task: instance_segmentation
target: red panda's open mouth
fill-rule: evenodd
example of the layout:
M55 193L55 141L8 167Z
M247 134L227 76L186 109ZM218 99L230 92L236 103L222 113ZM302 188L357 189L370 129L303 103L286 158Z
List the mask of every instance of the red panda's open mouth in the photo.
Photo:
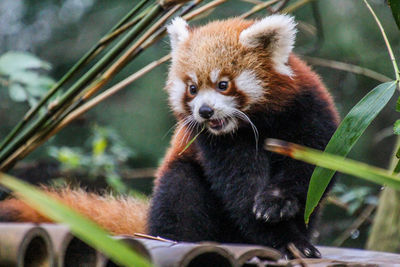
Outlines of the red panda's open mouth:
M212 119L214 120L210 120L209 119L208 124L211 128L215 130L219 130L223 128L226 122L226 120L224 119Z

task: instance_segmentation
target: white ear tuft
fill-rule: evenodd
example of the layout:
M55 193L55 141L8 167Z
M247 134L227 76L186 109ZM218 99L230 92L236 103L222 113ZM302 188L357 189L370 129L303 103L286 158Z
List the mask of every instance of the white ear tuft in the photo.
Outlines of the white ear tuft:
M239 38L240 41L243 46L251 48L261 47L271 50L272 60L274 62L274 66L277 71L283 74L290 76L293 74L291 69L287 64L290 52L292 51L295 39L296 31L296 23L292 16L284 15L271 15L255 23L248 28L242 31Z
M177 17L172 20L172 22L167 28L168 33L170 37L171 46L172 50L175 50L178 44L183 41L187 39L189 35L189 27L187 23L184 19L180 17Z

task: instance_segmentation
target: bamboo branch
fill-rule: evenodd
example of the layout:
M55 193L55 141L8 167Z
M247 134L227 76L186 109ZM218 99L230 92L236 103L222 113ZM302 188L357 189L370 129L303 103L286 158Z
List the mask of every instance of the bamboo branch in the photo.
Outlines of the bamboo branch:
M289 2L291 0L282 0L282 1L272 12L272 13L276 13L279 12L284 9Z
M114 94L144 75L156 67L169 60L171 55L167 55L160 59L149 64L140 70L112 87L72 112L70 114L60 118L60 121L52 126L47 128L42 132L35 135L22 146L11 155L5 162L0 165L0 170L4 171L9 169L19 160L23 158L31 152L41 145L46 141L52 136L57 133L66 126L72 121L80 116L87 111Z
M333 246L337 246L338 247L342 245L352 234L355 230L356 230L369 218L376 207L375 205L368 205L362 212L356 220L341 234L338 238L333 241Z
M240 16L242 18L247 18L252 15L260 11L277 3L283 0L269 0L271 1L264 2L253 7L252 9L245 13Z
M368 0L363 0L369 10L374 18L380 30L385 43L391 60L392 62L395 73L396 80L397 82L397 87L399 90L400 74L399 70L393 51L391 46L388 40L387 36L383 27L380 21L376 15L374 11L367 1Z
M31 137L64 105L68 102L75 96L89 83L91 79L95 78L98 74L101 71L111 62L115 59L115 58L133 39L137 37L142 30L151 23L152 19L164 11L163 10L160 5L155 5L146 17L142 20L112 49L96 64L71 87L54 107L50 109L43 115L25 131L13 142L5 149L0 154L0 162L2 162Z
M12 140L27 124L38 112L51 97L75 74L90 60L94 54L98 53L102 46L104 49L104 44L101 44L101 41L93 47L62 77L48 92L40 101L37 105L33 107L27 112L23 118L13 129L6 137L0 145L0 151L6 147ZM142 0L120 21L110 30L108 34L113 32L119 28L124 24L144 6L149 0Z
M331 60L313 57L305 56L301 57L306 60L309 64L316 65L335 69L354 73L368 77L376 80L382 82L387 82L392 81L392 79L380 73L374 71L367 68L361 67L357 65Z
M83 101L89 98L105 85L117 72L127 64L131 57L143 43L163 25L169 18L171 16L180 8L181 8L182 4L180 4L172 8L170 11L169 11L150 28L144 35L140 37L138 41L127 50L114 64L105 71L103 75L99 78L97 83L93 85L83 97Z
M287 7L282 10L282 13L291 13L305 5L311 2L316 1L318 0L300 0L291 5Z

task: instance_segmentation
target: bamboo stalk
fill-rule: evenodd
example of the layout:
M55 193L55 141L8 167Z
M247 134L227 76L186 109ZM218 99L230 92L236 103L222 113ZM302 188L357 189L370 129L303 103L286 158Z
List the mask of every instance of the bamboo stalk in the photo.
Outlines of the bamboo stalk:
M282 10L282 13L291 13L303 6L311 2L316 1L318 0L300 0L287 7Z
M164 11L160 5L155 5L147 15L131 30L127 34L116 46L112 49L97 63L84 75L69 89L55 106L51 109L50 109L17 138L10 146L0 153L0 162L2 162L15 151L18 147L24 143L46 122L65 104L80 92L89 82L92 79L110 63L114 60L117 55L121 53L124 49L133 39L137 37L142 30L149 25L154 18Z
M65 115L59 119L58 123L45 129L42 133L38 133L29 140L9 157L5 162L0 165L0 171L6 171L12 167L16 162L27 155L38 147L46 141L52 136L57 133L66 126L72 121L80 116L98 104L119 91L138 79L156 67L162 64L170 59L170 55L166 55L158 60L154 61L146 66L140 70L131 75L127 78L108 89L77 109L72 112L68 115Z
M182 18L189 21L198 16L204 13L209 10L214 8L223 3L227 1L228 0L214 0L198 8L187 14L184 14L187 12L182 12L181 17L182 15ZM140 51L146 49L164 36L166 32L166 27L163 27L144 43L140 46ZM194 3L197 4L199 3L203 0L198 0Z
M317 65L319 66L331 68L363 75L381 82L388 82L393 80L387 76L367 68L361 67L357 65L331 60L313 57L303 56L303 60L304 59L309 63L313 65Z
M105 46L101 41L93 47L62 77L48 92L40 101L36 106L31 108L25 115L23 119L18 123L0 145L0 151L6 147L12 140L38 112L40 109L76 72L82 68L94 54L99 52L100 47ZM113 32L119 28L124 24L139 10L150 0L142 0L120 21L111 29L107 35Z
M127 64L131 57L143 43L165 23L183 4L180 4L175 6L169 11L150 28L144 35L140 37L138 41L125 52L112 66L107 69L104 73L98 80L99 81L89 88L87 93L83 97L83 101L89 98L105 85L117 72Z
M269 0L271 1L264 2L253 7L252 9L245 13L240 16L242 18L246 18L264 9L265 8L269 7L283 0Z
M400 74L399 70L393 51L391 46L384 29L380 21L376 15L374 11L367 1L368 0L363 0L365 4L371 13L377 24L379 28L383 38L389 54L390 59L392 63L395 74L396 79L397 83L397 87L400 91L399 85L398 87L400 80Z
M131 28L145 16L150 11L151 7L152 6L149 7L137 16L130 21L124 24L112 31L107 35L100 39L100 40L97 46L103 46L112 41L120 35L125 32L129 29Z

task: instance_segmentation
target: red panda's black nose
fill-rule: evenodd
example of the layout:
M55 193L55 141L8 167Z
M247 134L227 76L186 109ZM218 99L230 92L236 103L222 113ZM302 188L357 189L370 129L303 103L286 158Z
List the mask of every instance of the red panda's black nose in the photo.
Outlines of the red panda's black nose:
M210 107L206 105L202 105L199 110L199 113L202 118L207 119L211 118L214 113L213 109Z

